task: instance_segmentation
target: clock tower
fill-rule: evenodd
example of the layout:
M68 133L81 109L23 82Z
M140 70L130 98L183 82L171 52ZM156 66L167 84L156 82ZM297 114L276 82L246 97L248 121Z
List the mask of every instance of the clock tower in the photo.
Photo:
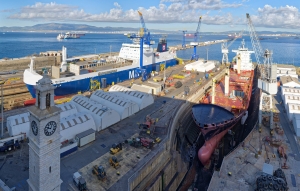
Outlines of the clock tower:
M29 179L27 180L30 191L60 191L60 186L62 182L60 178L60 145L61 147L60 138L60 108L56 107L54 103L54 91L55 87L53 86L50 78L44 74L43 78L38 81L35 87L36 91L36 101L35 106L30 107L28 110L30 113L29 120L30 118L30 132L28 136L29 140Z

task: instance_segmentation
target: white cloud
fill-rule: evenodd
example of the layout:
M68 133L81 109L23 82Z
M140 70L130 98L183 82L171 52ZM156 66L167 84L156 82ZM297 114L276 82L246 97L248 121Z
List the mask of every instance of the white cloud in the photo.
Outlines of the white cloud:
M258 8L258 14L254 16L250 15L252 21L255 26L267 27L272 28L285 28L296 29L300 27L300 14L298 8L291 6L287 5L283 7L276 8L269 5L266 5L262 8Z
M141 7L137 9L143 13L144 18L147 22L160 23L185 23L198 22L199 16L203 14L202 22L208 24L228 24L233 22L232 14L218 15L211 16L207 13L205 14L201 11L206 10L220 10L224 8L234 8L242 6L242 4L235 3L229 4L221 0L162 0L158 6L152 6L148 8ZM117 2L114 2L114 7L107 12L96 14L90 14L85 12L85 11L74 6L52 3L41 3L39 2L34 5L23 7L20 12L19 12L8 17L14 19L21 19L60 21L75 21L98 22L138 22L139 18L136 10L131 9L129 10L123 10Z

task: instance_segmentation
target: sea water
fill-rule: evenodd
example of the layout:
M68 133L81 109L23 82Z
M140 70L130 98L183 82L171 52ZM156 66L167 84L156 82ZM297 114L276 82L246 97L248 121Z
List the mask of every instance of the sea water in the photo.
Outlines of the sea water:
M0 33L0 59L5 58L13 59L32 55L47 51L56 51L61 50L63 46L67 47L67 53L68 57L99 53L119 52L123 42L124 43L132 43L131 39L122 34L105 34L87 33L79 39L70 39L56 40L58 33L17 32L6 32L4 33ZM260 41L263 49L268 49L273 51L273 62L281 64L293 64L300 67L300 39L296 39L295 37L264 37L264 39ZM196 48L197 54L201 58L221 61L222 57L221 48L221 43L210 45ZM183 41L183 37L182 34L169 34L166 38L169 46L181 45ZM227 35L200 35L199 42L227 39ZM177 52L177 57L185 59L190 59L193 53L194 48L178 51ZM229 61L231 61L235 55L231 50L236 49L241 45L241 39L237 39L229 48ZM152 47L156 48L158 42L162 35L155 34L150 36L156 42ZM252 50L251 40L249 36L243 36L247 47ZM186 45L193 41L193 38L186 38ZM255 55L252 54L253 61L255 61Z

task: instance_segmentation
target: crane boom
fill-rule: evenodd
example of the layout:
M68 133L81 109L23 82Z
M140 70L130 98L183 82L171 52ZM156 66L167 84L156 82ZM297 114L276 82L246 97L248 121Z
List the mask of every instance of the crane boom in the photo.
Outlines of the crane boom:
M144 21L142 13L139 11L138 12L138 13L140 17L140 21L142 25L142 27L144 30L144 32L147 32L148 31L146 27L146 25Z
M260 59L262 56L263 58L263 53L262 48L260 44L260 42L256 33L251 19L249 13L246 13L248 27L252 45L253 46L253 50L254 50L257 63L257 64L261 64Z
M202 16L199 17L198 25L196 31L194 35L194 41L197 42L198 42L199 31L200 29L201 22Z

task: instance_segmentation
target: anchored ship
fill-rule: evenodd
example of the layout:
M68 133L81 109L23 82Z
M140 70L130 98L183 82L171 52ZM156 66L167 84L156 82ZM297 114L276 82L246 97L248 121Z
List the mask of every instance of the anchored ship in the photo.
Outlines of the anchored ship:
M73 59L67 59L66 49L64 46L62 53L63 60L59 69L60 71L57 75L53 69L51 72L53 86L56 86L55 92L55 96L62 96L88 91L95 84L101 84L101 87L111 84L113 84L130 79L141 77L144 79L150 75L152 71L157 71L157 68L165 68L173 66L178 63L176 53L174 50L169 50L166 39L162 37L159 41L156 52L151 45L138 43L130 43L132 44L123 43L118 56L114 63L92 62L84 61L73 63L69 63L69 68L67 62L68 61ZM34 58L32 58L29 69L24 70L23 80L32 96L34 98L36 97L34 85L42 78L42 74L38 73L34 70Z
M228 38L232 40L238 38L242 38L242 35L241 34L233 33L235 34L230 34L229 33Z
M72 33L68 32L64 34L62 34L62 33L57 36L57 39L75 39L80 38L80 37L85 35L86 34Z
M253 51L249 51L245 46L244 39L238 50L233 50L236 54L236 62L231 65L231 67L228 67L225 75L221 80L217 81L213 77L212 91L207 93L200 102L192 107L192 115L195 122L199 128L205 140L205 144L198 150L198 157L202 164L205 165L209 163L212 154L223 137L229 130L239 122L244 124L248 116L248 108L252 93L254 73L254 66L250 57L251 53L255 53Z

